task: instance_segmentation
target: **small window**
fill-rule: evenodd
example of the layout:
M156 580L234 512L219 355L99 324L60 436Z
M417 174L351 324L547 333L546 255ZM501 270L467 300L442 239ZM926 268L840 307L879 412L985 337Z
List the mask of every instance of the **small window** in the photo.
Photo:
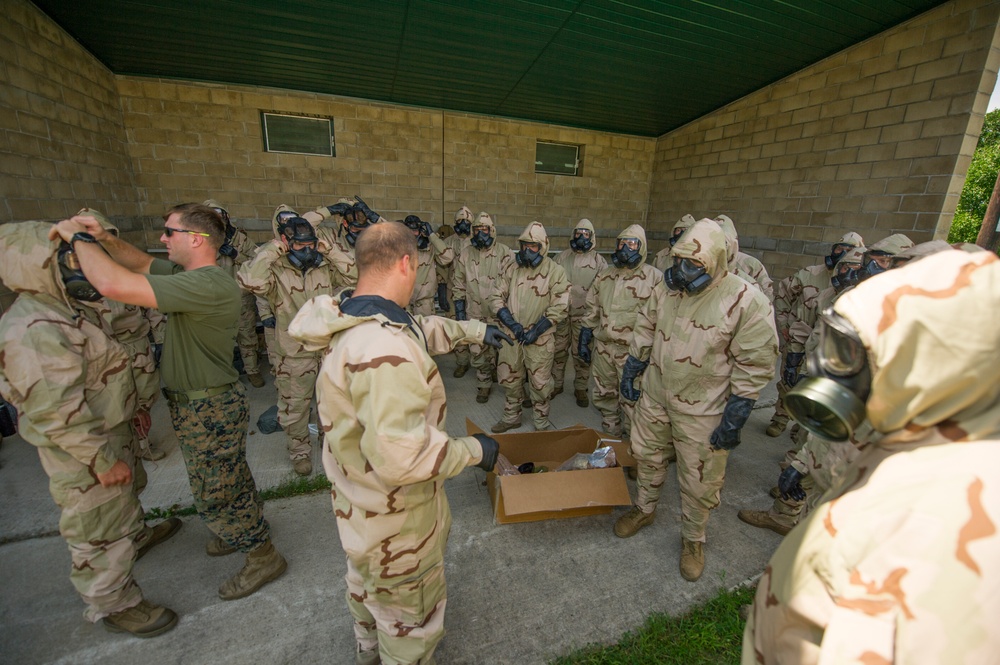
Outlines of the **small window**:
M262 133L264 142L264 151L275 152L335 156L335 144L331 119L326 117L314 117L261 112Z
M580 160L580 146L576 145L536 141L536 150L535 173L544 173L575 176L579 174Z

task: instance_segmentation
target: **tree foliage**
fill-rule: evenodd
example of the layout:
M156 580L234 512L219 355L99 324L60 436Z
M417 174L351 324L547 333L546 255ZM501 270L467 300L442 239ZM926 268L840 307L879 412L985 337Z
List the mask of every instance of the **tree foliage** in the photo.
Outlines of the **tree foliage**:
M975 242L1000 170L1000 108L988 113L985 117L983 128L967 174L966 179L957 207L953 223L948 238L949 242Z

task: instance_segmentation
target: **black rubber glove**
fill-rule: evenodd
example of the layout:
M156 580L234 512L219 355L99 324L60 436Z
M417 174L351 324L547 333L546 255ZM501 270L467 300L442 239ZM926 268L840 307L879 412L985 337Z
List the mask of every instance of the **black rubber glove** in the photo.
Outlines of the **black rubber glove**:
M756 400L731 394L725 407L721 422L710 435L710 445L715 450L731 450L740 444L740 432L750 415Z
M438 304L442 311L446 312L450 312L450 304L447 298L447 284L442 283L438 284L437 291Z
M429 237L433 232L432 226L427 222L425 221L420 224L419 228L419 232L421 236L429 238Z
M525 331L521 338L522 344L527 345L534 344L539 338L542 335L553 326L552 321L543 315L532 327Z
M806 497L806 493L801 486L800 481L804 476L796 469L790 465L781 472L778 481L778 488L782 498L787 500L804 501Z
M219 247L218 253L222 255L227 257L231 259L236 259L238 255L237 249L231 245L226 243Z
M156 367L159 367L161 362L163 345L162 343L153 343L152 346L153 355Z
M514 339L513 339L497 327L492 325L487 325L487 329L483 339L483 343L497 349L501 348L504 341L509 345L514 345Z
M331 215L339 215L343 216L352 206L348 203L338 203L326 207L328 211Z
M466 321L468 320L466 312L466 302L463 300L454 300L455 314L455 319L458 321Z
M639 399L642 391L634 387L634 382L644 370L648 366L648 362L643 362L634 357L629 355L626 360L622 370L622 378L620 386L620 393L626 399L633 402Z
M524 327L515 320L508 308L504 307L497 314L498 319L509 329L518 341L523 341Z
M476 465L480 468L490 473L495 467L499 451L499 443L494 439L484 434L474 434L473 436L478 440L482 448L482 460Z
M274 329L276 325L276 320L274 316L272 316L261 320L261 324L266 328Z
M577 354L581 361L588 365L590 365L592 361L590 346L593 338L593 329L585 327L581 329L579 337Z
M786 354L785 365L782 372L782 379L785 384L790 387L795 386L799 379L799 374L798 369L802 363L805 353L793 353L791 352Z
M363 212L370 223L377 223L380 218L378 214L371 210L367 204L359 196L355 195L355 198L357 202L356 206Z

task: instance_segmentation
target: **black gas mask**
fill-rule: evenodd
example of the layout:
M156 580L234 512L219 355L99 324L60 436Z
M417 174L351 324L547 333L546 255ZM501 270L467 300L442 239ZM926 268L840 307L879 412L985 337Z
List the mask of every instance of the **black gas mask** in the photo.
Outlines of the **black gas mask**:
M858 273L860 266L856 265L849 267L851 264L843 265L838 264L836 273L831 278L831 283L836 293L840 293L852 286L854 286L860 281Z
M537 268L540 264L543 258L540 249L540 243L520 241L520 250L515 254L515 258L518 265L522 267Z
M625 268L634 269L642 262L641 247L641 241L637 238L619 238L618 246L615 252L611 255L613 265L618 268Z
M305 274L309 270L320 265L322 257L317 248L317 237L311 224L302 217L294 217L287 221L281 229L281 233L288 246L288 260L291 265ZM296 249L295 244L307 246Z
M78 258L71 245L65 242L61 242L57 253L57 257L61 278L69 297L79 301L92 302L100 300L103 296L88 280L81 269Z
M493 244L494 240L490 232L488 227L477 227L470 240L471 244L476 248L480 250L488 248Z
M587 229L583 228L578 228L573 230L573 236L570 242L570 246L572 250L578 253L584 253L592 249L593 245L592 239L593 233Z
M841 243L833 244L833 246L830 254L823 258L827 269L832 270L843 255L853 247L850 245Z
M213 208L222 218L225 224L225 241L219 248L218 253L231 259L236 259L238 255L238 251L231 243L236 231L235 227L231 224L229 215L224 209L218 208Z
M454 230L456 234L462 237L468 237L471 232L471 221L464 219L460 220L456 220L454 224Z
M673 247L677 242L686 229L682 228L679 228L674 230L671 236L668 241L670 246Z
M698 265L693 259L674 257L674 264L665 271L665 283L671 290L684 291L691 295L695 295L701 292L711 283L712 279L703 265Z
M421 220L417 215L408 215L402 222L413 232L416 239L418 250L424 250L428 248L429 244L429 238L431 231L430 224Z
M865 274L864 279L882 273L889 269L888 266L891 262L892 255L888 252L877 250L868 250L864 255L862 262L862 269ZM877 259L882 257L887 266L881 265Z
M343 226L345 238L352 248L354 247L358 235L371 224L363 208L356 205L353 206L343 214Z
M866 416L866 402L870 394L872 377L866 349L857 332L848 320L830 308L819 317L819 344L807 361L809 376L802 379L784 398L785 407L795 420L814 435L833 441L846 441Z

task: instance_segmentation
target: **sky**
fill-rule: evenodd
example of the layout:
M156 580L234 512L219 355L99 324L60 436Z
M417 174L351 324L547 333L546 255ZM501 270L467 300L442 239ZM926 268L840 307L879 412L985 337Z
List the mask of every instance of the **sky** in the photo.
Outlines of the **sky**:
M1000 108L1000 83L994 90L989 102L988 111L991 111Z

